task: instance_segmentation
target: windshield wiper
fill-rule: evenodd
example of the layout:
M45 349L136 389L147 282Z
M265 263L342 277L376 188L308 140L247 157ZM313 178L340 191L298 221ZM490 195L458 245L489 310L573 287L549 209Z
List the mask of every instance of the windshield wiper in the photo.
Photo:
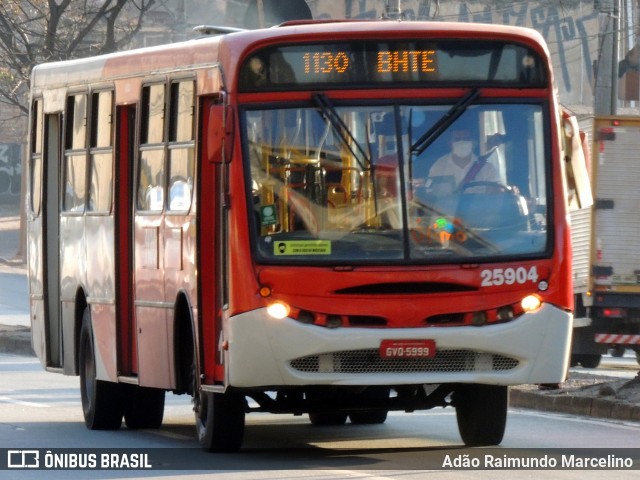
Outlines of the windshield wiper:
M363 158L367 166L371 165L370 158L349 129L324 93L318 93L313 95L313 99L320 110L322 115L332 126L345 146L347 147L357 162L359 167L365 171L365 166L359 158L358 154ZM359 151L354 150L354 146Z
M479 89L474 89L465 95L455 104L426 132L414 143L411 146L411 154L420 155L457 119L461 116L472 103L479 97L480 93Z

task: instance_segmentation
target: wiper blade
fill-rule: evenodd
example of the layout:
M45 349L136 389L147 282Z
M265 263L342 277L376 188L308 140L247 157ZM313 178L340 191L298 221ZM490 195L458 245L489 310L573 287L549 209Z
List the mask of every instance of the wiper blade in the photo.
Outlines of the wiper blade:
M453 122L458 119L475 100L479 97L480 93L479 89L473 89L463 97L455 104L426 132L412 145L410 150L412 154L419 155L423 153Z
M331 124L343 143L349 150L362 170L367 169L360 159L359 155L364 159L365 165L371 166L370 158L341 118L325 94L321 93L313 94L313 99L325 119ZM356 150L353 149L355 145Z

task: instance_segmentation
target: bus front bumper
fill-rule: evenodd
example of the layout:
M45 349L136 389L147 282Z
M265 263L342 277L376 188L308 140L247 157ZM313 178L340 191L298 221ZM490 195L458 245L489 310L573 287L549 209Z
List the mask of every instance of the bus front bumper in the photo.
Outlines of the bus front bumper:
M226 348L224 353L226 385L240 388L315 385L392 385L458 383L477 383L503 385L558 383L564 380L568 369L572 322L572 314L545 303L539 311L525 314L509 323L482 326L406 328L395 329L373 328L330 328L304 324L290 318L278 320L272 318L262 309L225 319L223 332ZM437 348L434 358L382 358L380 352L381 342L394 340L427 340Z

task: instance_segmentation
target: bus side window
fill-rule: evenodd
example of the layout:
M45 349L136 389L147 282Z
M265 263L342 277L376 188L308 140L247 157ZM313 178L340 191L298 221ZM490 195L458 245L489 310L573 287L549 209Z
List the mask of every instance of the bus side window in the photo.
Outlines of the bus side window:
M70 212L83 212L85 204L86 182L86 155L71 155L66 157L64 179L65 183L64 200L64 210Z
M154 84L143 87L142 100L142 110L141 119L142 123L141 132L141 144L159 144L163 142L164 136L165 84Z
M169 173L168 206L169 211L188 211L191 205L194 169L194 113L195 85L191 80L172 83L170 93L169 130Z
M85 207L87 157L86 146L86 130L87 98L85 93L67 97L65 116L65 156L63 209L68 212L83 212Z
M143 211L161 212L164 206L165 168L164 122L165 112L165 84L154 84L143 86L141 112L141 141L138 171L137 200L137 209Z
M170 151L170 172L169 189L168 193L169 197L169 210L174 211L186 211L190 209L193 180L193 170L194 160L193 149L177 149Z
M41 207L42 181L42 151L43 129L43 123L42 100L40 99L33 102L31 115L32 115L31 145L30 178L30 206L31 210L35 215L39 215Z
M148 150L141 153L138 180L138 185L137 206L139 210L159 212L163 210L164 194L164 154L163 150Z
M96 212L107 213L111 211L113 185L112 150L112 132L113 104L111 91L92 93L92 102L90 126L90 170L89 201L88 210Z

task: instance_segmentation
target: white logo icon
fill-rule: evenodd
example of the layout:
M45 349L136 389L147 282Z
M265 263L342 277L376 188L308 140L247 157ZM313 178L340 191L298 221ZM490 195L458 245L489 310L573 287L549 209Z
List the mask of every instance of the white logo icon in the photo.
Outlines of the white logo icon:
M7 468L39 468L39 450L8 450L7 455Z

